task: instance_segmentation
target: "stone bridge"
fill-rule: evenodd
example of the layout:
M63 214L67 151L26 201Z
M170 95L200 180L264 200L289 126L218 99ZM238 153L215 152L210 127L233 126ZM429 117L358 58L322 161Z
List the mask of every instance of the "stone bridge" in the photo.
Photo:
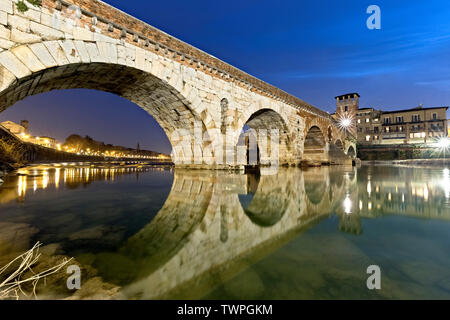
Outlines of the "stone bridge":
M35 6L26 2L28 9L23 12L18 9L16 0L0 0L0 112L27 96L58 89L83 88L107 91L123 97L135 103L156 119L167 135L173 147L173 160L177 166L216 168L248 165L250 161L248 151L249 138L242 138L247 127L255 130L259 164L297 165L303 162L316 164L331 163L349 163L350 159L341 150L348 150L352 143L338 128L329 114L214 57L179 40L98 0L79 0L65 1L43 0L41 6Z

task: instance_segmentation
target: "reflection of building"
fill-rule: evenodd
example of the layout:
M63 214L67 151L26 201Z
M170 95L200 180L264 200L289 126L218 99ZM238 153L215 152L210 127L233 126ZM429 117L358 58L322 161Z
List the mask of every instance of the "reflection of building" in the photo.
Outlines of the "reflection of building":
M29 131L29 124L28 120L22 120L20 125L11 121L5 121L0 124L2 126L20 139L25 142L31 143L43 146L49 148L61 150L61 146L55 138L49 137L40 137L32 136Z
M374 145L403 144L428 143L435 142L434 138L448 136L448 122L446 113L448 106L425 108L421 105L418 107L404 110L388 111L383 111L372 108L359 108L359 94L354 93L337 96L337 110L335 117L339 119L343 117L347 117L353 121L357 132L357 139L359 144Z
M440 172L436 171L424 173L424 169L404 168L388 168L380 167L368 172L368 179L359 181L358 200L359 214L363 217L375 217L381 215L397 215L414 216L422 218L428 218L450 220L450 212L448 209L448 202L450 198L450 182L448 169L444 169Z

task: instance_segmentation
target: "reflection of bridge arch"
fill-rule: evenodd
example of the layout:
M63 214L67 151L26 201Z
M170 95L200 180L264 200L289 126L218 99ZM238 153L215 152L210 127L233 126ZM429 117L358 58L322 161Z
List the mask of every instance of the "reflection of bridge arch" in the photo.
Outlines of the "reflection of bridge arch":
M210 204L213 193L213 184L210 178L204 178L196 172L184 172L176 170L172 189L165 203L154 219L150 223L129 239L127 245L121 250L124 254L135 259L140 259L144 258L146 271L154 270L168 261L180 250L189 239L189 235L196 229L199 228L204 219L205 214Z
M246 205L244 204L243 210L253 223L259 226L265 227L269 227L274 225L282 219L286 211L290 201L289 195L292 195L292 186L289 180L284 182L286 183L280 184L277 180L280 178L276 175L272 175L268 176L264 176L260 177L258 185L251 202Z
M330 211L343 199L342 195L344 194L345 181L341 171L335 170L331 168L310 168L307 170L303 171L305 196L304 197L307 208L307 214L318 214Z
M328 168L325 170L319 170L316 168L311 168L303 171L304 183L304 188L305 192L304 197L307 208L307 215L323 212L323 208L329 203L329 197L327 196L327 192L329 187Z

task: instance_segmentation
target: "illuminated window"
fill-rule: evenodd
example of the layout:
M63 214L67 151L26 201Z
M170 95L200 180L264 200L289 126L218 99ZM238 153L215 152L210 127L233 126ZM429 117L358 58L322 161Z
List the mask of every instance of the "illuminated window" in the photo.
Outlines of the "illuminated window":
M370 141L370 136L368 136L370 135L366 136L366 141Z
M361 123L361 120L359 119L357 120L358 124Z
M369 123L370 121L370 119L368 118L366 118L366 123Z

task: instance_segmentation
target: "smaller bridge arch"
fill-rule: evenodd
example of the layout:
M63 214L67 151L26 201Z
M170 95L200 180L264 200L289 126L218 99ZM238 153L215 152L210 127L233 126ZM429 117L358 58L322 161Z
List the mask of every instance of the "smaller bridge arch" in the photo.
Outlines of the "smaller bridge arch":
M304 145L303 160L309 161L311 162L315 162L319 164L328 160L327 153L327 144L325 136L319 126L314 125L310 127L305 136Z

